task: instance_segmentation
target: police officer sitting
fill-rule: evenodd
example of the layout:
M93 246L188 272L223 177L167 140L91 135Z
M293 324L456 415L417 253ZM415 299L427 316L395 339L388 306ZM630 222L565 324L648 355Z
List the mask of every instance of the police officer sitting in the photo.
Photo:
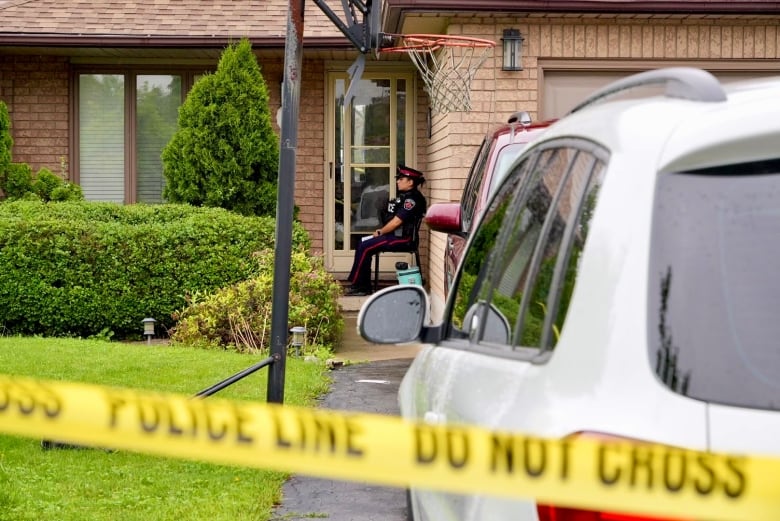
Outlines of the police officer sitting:
M425 182L423 172L399 164L396 175L397 197L388 201L387 208L382 217L383 226L377 229L371 237L361 242L356 249L353 264L348 279L351 285L346 295L360 296L371 294L371 267L372 257L379 252L408 251L409 245L415 238L414 233L419 221L423 218L427 209L426 199L417 188Z

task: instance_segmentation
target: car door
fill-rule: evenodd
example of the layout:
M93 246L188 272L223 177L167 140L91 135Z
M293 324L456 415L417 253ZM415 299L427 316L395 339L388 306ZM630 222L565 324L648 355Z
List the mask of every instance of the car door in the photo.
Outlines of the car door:
M532 431L534 424L550 424L549 411L539 405L545 403L545 362L550 358L564 323L569 300L575 283L578 259L583 247L604 164L605 152L591 143L567 140L540 147L519 161L496 194L471 238L448 301L445 338L439 345L427 347L414 363L401 402L413 400L417 417L429 423L472 424L493 428ZM415 490L411 496L419 520L478 519L537 519L533 503L474 496L462 496Z

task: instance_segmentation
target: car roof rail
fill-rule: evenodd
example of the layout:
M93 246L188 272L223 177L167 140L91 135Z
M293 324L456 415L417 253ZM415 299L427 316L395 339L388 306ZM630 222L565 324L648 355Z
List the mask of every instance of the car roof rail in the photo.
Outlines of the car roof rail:
M721 102L727 99L726 93L718 79L710 73L701 69L689 67L669 67L642 72L615 81L600 89L569 111L569 115L586 107L603 101L607 98L631 89L651 85L666 85L665 96L704 102Z

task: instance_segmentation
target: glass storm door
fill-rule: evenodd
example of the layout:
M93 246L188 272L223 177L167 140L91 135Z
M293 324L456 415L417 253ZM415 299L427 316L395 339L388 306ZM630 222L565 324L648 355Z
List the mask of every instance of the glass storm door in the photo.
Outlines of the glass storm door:
M329 116L328 175L325 206L325 227L324 234L327 269L337 272L349 271L354 257L354 249L361 239L380 227L380 212L389 197L395 196L394 172L398 164L413 164L413 134L414 124L412 96L413 75L409 73L386 73L378 74L364 73L353 90L354 95L349 106L344 107L344 100L349 84L349 77L343 73L330 73L328 82L330 97Z

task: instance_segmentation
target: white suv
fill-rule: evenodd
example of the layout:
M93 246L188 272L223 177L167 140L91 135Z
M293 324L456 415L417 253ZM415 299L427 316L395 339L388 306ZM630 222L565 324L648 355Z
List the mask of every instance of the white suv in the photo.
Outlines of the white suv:
M375 343L425 342L403 381L399 392L401 415L406 418L433 423L470 424L550 438L594 436L652 442L701 451L780 455L780 272L780 77L722 86L711 74L696 69L676 68L645 72L613 83L578 106L527 147L491 200L470 240L447 303L442 324L431 325L422 311L429 308L423 288L399 285L375 294L362 307L357 325L365 338ZM410 497L413 518L418 521L477 520L550 520L651 519L640 512L621 514L486 496L461 496L413 488ZM681 487L694 487L702 495L740 492L740 475L714 476L714 470L666 468L637 474L634 485L651 489L668 478ZM730 488L701 490L698 473ZM660 87L659 93L636 100L637 88ZM613 99L629 92L633 99Z

